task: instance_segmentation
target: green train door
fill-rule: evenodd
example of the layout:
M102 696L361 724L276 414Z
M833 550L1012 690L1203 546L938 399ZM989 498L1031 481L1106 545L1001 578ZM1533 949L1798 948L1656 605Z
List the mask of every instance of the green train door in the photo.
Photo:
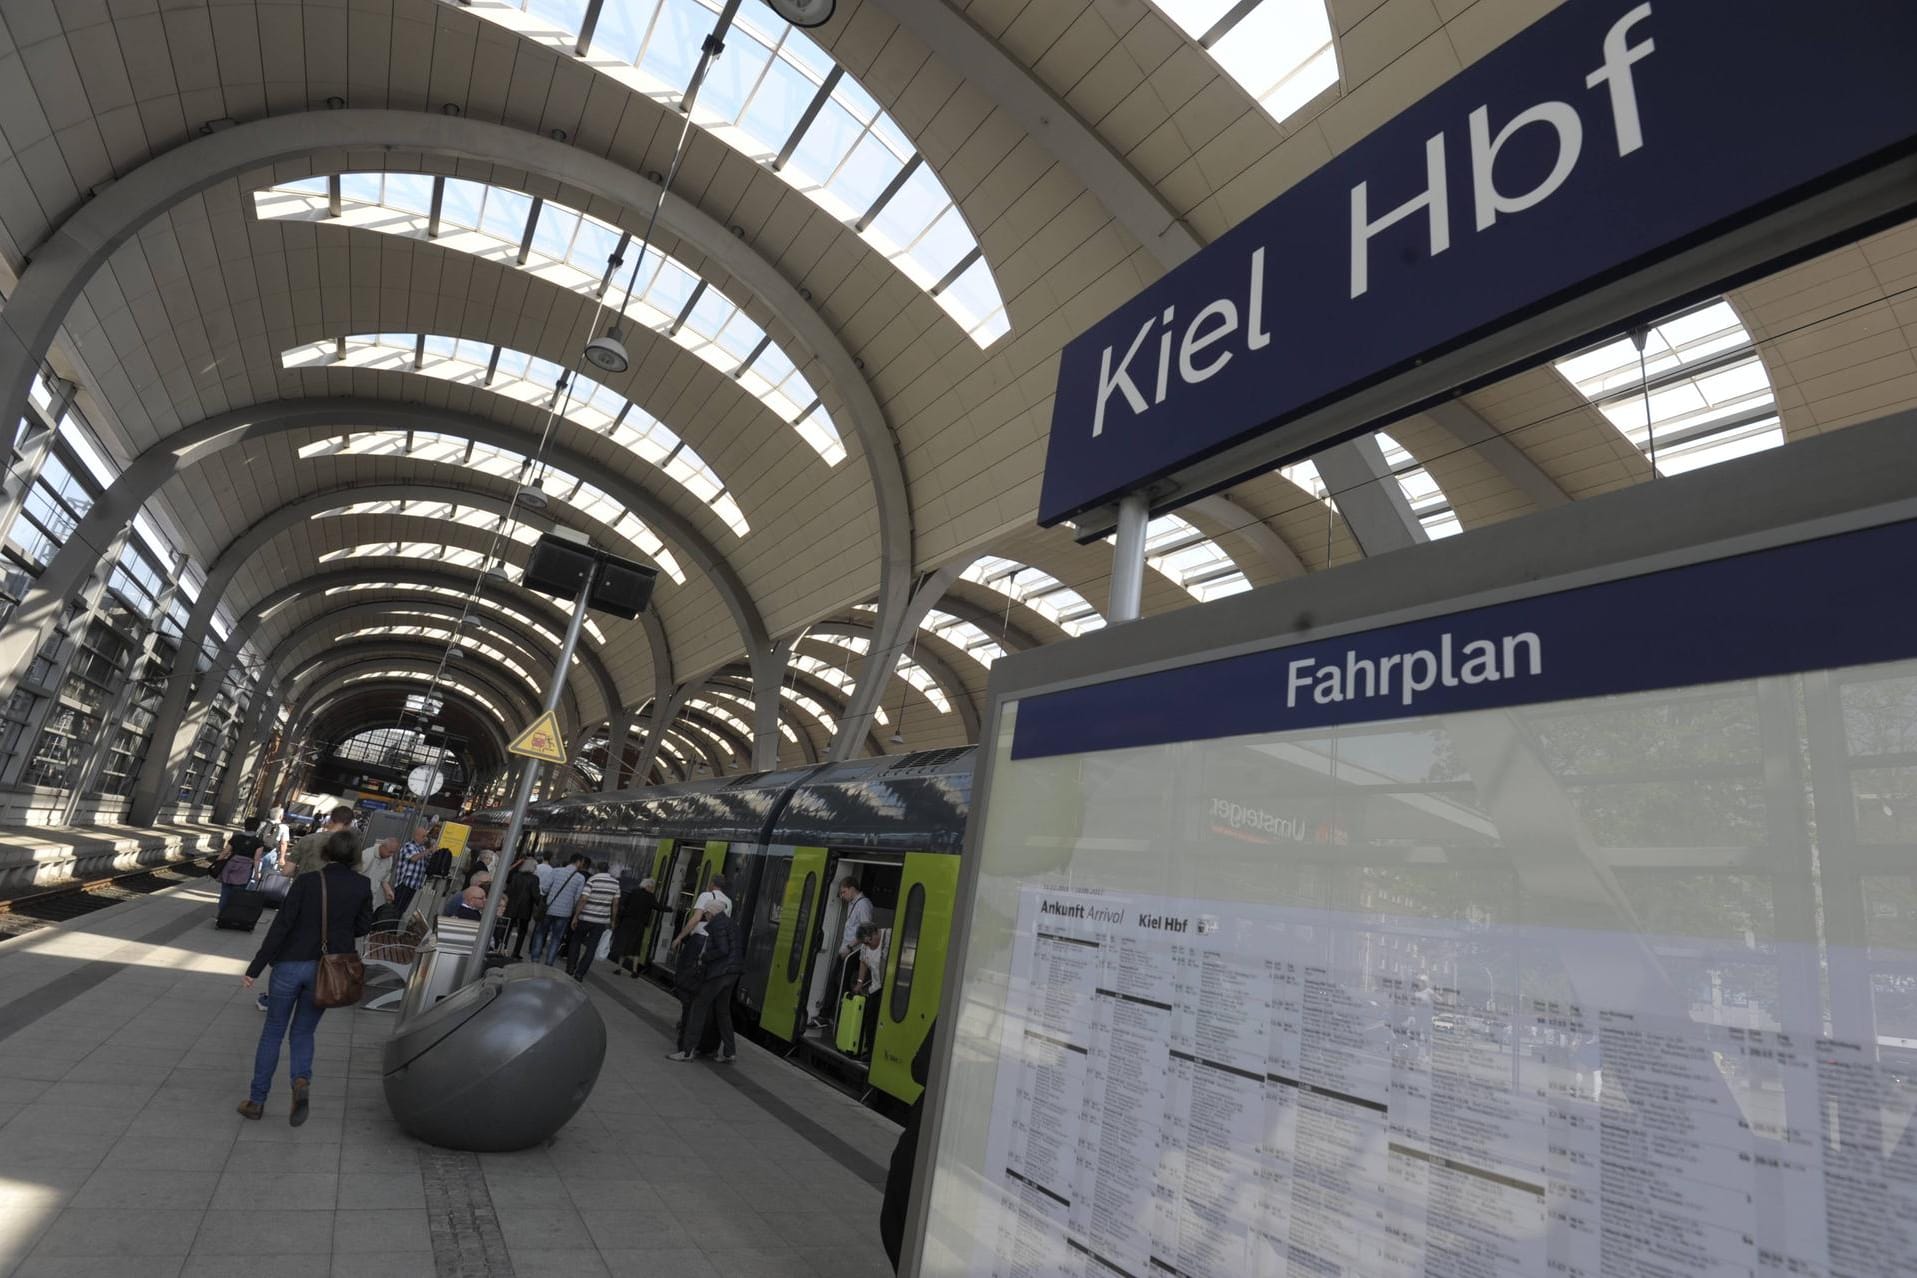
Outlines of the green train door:
M917 1099L923 1088L912 1077L911 1064L938 1010L958 885L959 857L947 854L910 853L905 859L868 1079L874 1087L908 1103Z
M807 984L820 901L825 888L827 850L821 847L803 847L795 849L786 883L760 1023L761 1028L783 1040L791 1042L797 1032L802 1009L803 991Z
M695 897L709 886L713 876L722 869L729 846L728 841L710 841L705 844L703 856L695 882ZM734 896L735 892L727 895Z
M664 900L666 869L672 855L675 844L674 839L666 838L659 840L648 875L654 880L654 893L661 906L654 912L643 933L638 951L642 961L651 957L661 920L668 915Z

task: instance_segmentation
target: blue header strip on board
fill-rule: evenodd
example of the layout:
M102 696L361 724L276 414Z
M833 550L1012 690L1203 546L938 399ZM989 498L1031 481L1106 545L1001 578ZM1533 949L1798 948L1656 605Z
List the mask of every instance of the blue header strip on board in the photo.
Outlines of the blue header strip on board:
M1011 756L1023 759L1380 721L1722 682L1904 659L1917 654L1917 593L1906 584L1917 555L1916 520L1463 612L1024 698L1019 705Z
M1917 2L1895 0L1569 0L1282 194L1069 343L1061 356L1038 518L1048 525L1168 474L1434 355L1650 264L1911 148L1917 134L1911 51L1917 48Z

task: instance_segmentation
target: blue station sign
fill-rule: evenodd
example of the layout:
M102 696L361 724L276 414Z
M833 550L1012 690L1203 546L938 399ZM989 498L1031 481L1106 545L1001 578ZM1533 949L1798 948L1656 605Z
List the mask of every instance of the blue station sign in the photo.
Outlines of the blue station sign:
M1046 526L1113 499L1390 376L1865 172L1917 146L1917 2L1896 0L1569 0L1259 211L1070 343L1062 353L1039 515Z
M1470 712L1905 660L1917 653L1917 601L1908 590L1886 589L1885 567L1917 558L1917 522L1902 522L1416 621L1025 697L1014 725L1012 757L1025 759Z

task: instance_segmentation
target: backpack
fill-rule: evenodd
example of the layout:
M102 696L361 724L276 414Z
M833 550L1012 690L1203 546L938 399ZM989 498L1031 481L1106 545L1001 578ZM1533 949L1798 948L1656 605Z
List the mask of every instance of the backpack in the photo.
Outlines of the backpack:
M438 848L428 858L426 864L426 876L430 878L444 878L451 876L453 857L451 851L444 848Z
M269 817L262 821L254 834L264 846L277 849L280 841L280 832L284 824Z
M722 912L706 920L706 945L700 960L706 977L728 976L743 970L742 956L739 951L739 930L729 913Z

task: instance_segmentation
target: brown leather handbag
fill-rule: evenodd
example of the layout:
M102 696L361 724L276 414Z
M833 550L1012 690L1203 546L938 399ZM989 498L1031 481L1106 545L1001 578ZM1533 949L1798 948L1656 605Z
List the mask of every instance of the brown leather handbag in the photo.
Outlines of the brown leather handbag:
M313 998L314 1004L321 1008L329 1008L357 1005L364 995L364 964L358 952L329 953L327 948L330 938L326 873L323 866L316 872L320 880L322 900L321 953L316 974Z

